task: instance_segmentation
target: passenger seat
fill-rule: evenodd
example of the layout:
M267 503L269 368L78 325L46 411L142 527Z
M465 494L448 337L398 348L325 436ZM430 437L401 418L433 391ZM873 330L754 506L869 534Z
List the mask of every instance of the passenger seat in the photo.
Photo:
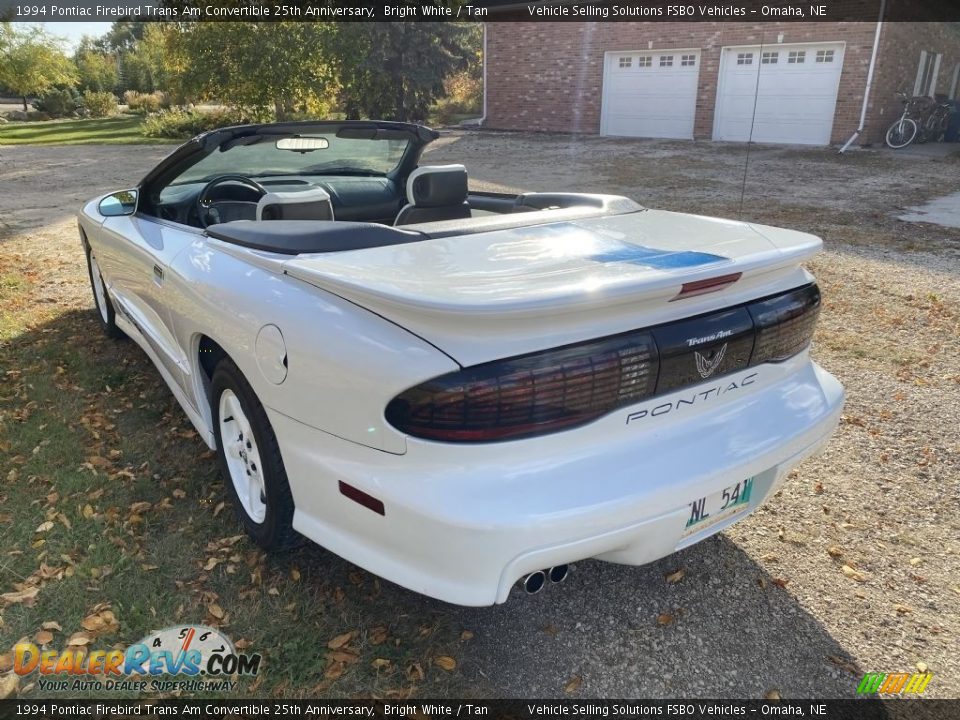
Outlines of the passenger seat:
M459 164L441 166L422 166L413 171L407 179L406 192L408 203L400 210L393 225L400 225L470 218L471 212L467 201L468 189L468 179L465 167Z

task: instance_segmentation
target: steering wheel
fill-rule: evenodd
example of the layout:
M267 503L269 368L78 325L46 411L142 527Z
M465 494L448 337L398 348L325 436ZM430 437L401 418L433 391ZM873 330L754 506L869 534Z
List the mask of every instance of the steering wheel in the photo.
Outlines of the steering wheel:
M196 203L196 210L202 227L206 228L210 225L231 220L243 219L252 205L255 220L257 203L244 200L212 200L210 196L214 188L228 182L232 182L244 185L256 191L259 195L258 200L268 194L268 190L251 178L236 174L228 174L215 177L206 184L197 196Z

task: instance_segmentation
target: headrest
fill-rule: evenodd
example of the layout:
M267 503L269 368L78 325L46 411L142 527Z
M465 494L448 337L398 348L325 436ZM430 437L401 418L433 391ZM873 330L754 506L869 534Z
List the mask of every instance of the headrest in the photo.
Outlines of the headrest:
M440 207L459 205L466 201L468 193L466 168L459 164L439 166L422 166L413 171L408 178L406 187L408 202L419 208Z

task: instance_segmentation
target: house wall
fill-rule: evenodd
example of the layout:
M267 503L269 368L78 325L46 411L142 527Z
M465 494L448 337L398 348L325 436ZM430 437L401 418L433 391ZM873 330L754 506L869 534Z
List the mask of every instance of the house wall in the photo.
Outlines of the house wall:
M712 138L715 100L721 49L726 46L757 44L776 44L781 33L783 43L841 41L847 43L832 136L834 143L842 140L856 129L875 28L875 23L705 23L681 22L629 23L625 22L585 23L564 22L560 23L491 23L488 27L487 56L488 99L487 126L497 128L599 133L604 52L618 50L698 48L702 50L694 134L695 138Z
M935 93L950 94L954 69L960 61L960 32L955 23L886 23L882 30L879 55L868 110L868 117L863 142L883 142L886 130L902 112L902 105L894 95L900 89L912 94L917 74L921 51L943 54L937 79Z
M809 42L845 42L845 54L831 141L843 142L857 129L876 23L798 22L779 23L613 22L573 22L531 23L488 23L487 52L487 127L587 133L599 133L604 52L618 50L701 48L702 52L694 136L704 140L712 137L720 54L723 46ZM898 85L905 76L912 91L920 49L937 50L940 45L953 47L955 33L941 24L893 23L885 25L881 48L886 54L877 70L867 141L881 139L887 118L893 111L891 85ZM951 49L941 65L939 87L949 86L955 55Z

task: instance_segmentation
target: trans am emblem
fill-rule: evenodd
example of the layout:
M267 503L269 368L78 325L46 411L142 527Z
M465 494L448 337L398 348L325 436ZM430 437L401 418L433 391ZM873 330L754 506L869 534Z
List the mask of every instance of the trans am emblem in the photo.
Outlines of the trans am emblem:
M695 359L698 371L701 377L705 379L710 377L714 373L721 363L724 357L727 347L726 342L714 355L713 357L709 359L695 350Z

